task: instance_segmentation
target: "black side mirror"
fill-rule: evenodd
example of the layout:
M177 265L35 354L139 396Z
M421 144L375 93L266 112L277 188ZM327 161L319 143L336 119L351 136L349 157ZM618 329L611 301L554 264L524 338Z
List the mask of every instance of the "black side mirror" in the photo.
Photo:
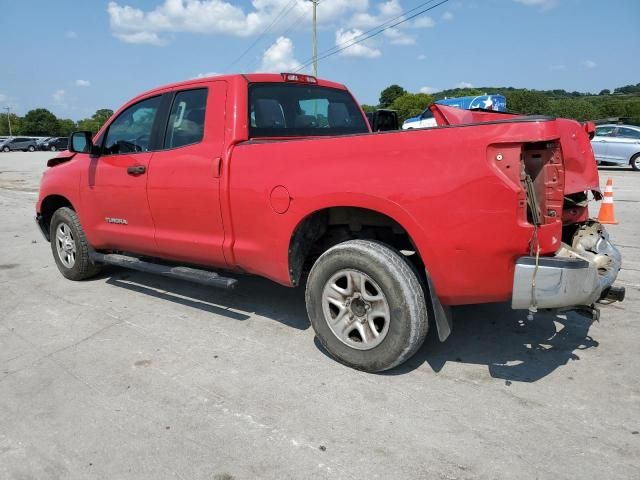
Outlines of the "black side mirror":
M92 140L92 136L91 132L87 131L80 131L72 133L72 134L69 140L68 148L70 152L77 153L92 153L94 150Z

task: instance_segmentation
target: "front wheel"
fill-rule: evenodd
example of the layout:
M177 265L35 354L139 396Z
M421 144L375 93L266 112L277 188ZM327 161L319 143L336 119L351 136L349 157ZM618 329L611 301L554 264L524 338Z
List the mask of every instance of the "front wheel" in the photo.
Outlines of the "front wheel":
M5 152L9 152L10 150L10 148L8 146L4 146L6 147L3 147L3 151Z
M31 145L31 146L28 147L28 151L30 152L34 152L35 151L35 147Z
M372 372L384 371L402 363L412 356L424 342L428 329L428 315L422 285L415 272L399 252L382 243L365 240L353 240L341 243L329 249L318 258L309 274L306 290L306 302L309 318L319 340L326 350L340 362L357 369Z
M55 152L57 150L56 146L51 146L50 149L50 151Z
M94 276L101 270L100 266L93 263L89 256L90 247L87 241L77 215L75 211L66 206L55 211L52 217L50 225L50 239L52 252L57 266L64 277L71 280L83 280Z
M633 170L638 171L640 171L640 153L638 153L631 158L630 164Z

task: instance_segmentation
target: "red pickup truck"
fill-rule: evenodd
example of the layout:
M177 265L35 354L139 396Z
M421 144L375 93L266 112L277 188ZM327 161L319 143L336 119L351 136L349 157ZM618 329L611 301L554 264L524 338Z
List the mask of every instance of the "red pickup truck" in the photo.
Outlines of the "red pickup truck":
M601 225L588 217L589 198L600 199L598 174L589 139L594 127L563 119L466 110L431 105L438 128L372 133L364 113L344 85L299 74L250 74L212 77L173 84L144 93L124 105L93 138L89 132L76 132L70 137L69 149L50 161L42 179L37 207L37 222L50 243L55 262L66 279L81 280L95 275L103 264L112 264L231 289L241 272L260 275L287 286L306 286L306 303L311 324L324 347L342 363L368 372L393 368L410 357L421 346L431 324L444 342L452 328L450 305L510 301L515 309L585 309L596 313L594 302L622 300L624 289L613 286L622 258Z

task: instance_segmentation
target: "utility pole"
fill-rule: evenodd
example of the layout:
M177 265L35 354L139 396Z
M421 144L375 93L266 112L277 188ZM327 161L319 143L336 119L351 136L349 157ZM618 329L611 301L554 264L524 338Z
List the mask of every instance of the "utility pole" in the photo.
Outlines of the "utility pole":
M12 136L12 132L10 120L10 107L8 106L3 108L6 110L7 110L7 118L8 122L9 134L10 138Z
M313 74L316 78L318 73L317 66L317 6L320 0L310 0L313 5L313 22L312 45L313 67Z

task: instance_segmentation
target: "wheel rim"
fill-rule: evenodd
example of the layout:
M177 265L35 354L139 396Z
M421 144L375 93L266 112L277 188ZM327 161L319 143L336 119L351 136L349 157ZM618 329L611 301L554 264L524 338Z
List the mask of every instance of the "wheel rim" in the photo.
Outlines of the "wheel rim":
M636 169L640 170L640 155L633 160L633 165L634 165Z
M390 309L385 295L377 283L368 275L360 271L349 269L343 269L334 274L326 283L322 295L323 314L328 325L334 335L343 343L355 349L362 350L368 350L374 348L382 342L388 333L390 320Z
M56 147L54 146L52 146L51 149L51 151L56 151Z
M70 227L65 223L60 223L56 230L56 247L58 256L63 265L68 268L72 268L75 264L76 258L76 244Z

